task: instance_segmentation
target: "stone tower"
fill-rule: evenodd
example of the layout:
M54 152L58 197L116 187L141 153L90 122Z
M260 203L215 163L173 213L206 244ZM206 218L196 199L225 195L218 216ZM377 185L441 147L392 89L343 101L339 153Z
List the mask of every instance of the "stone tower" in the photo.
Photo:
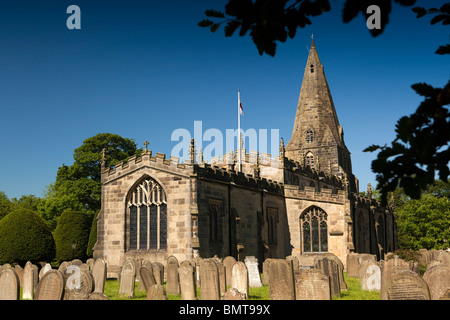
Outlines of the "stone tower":
M345 173L349 182L350 191L355 191L357 187L352 171L350 153L344 142L343 128L340 126L328 84L325 75L323 66L319 58L313 38L306 65L297 108L292 135L286 147L286 157L320 171L331 171L333 175L343 177Z

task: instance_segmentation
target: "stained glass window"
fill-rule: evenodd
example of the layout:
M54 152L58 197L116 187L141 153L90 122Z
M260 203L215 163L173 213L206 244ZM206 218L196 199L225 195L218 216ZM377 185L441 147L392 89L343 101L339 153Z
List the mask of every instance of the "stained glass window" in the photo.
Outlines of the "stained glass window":
M328 252L328 244L327 219L327 215L324 211L319 208L313 206L308 209L302 214L300 218L301 232L301 239L303 246L303 252Z
M129 232L127 233L128 239L128 250L166 250L167 246L167 206L165 192L157 182L150 178L142 180L135 188L130 191L128 198L128 202Z

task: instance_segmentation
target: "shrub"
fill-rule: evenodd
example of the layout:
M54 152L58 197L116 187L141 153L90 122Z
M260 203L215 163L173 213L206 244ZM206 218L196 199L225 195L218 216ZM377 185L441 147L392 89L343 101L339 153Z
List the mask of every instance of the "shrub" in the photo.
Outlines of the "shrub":
M64 211L58 220L54 235L56 247L56 259L60 261L71 260L76 258L84 260L86 257L86 251L88 243L91 222L89 217L84 213L80 211ZM72 247L72 243L76 244L75 250Z
M0 220L0 264L9 263L18 263L23 265L28 261L35 263L42 261L46 261L50 262L55 256L55 242L50 230L46 224L37 214L30 210L26 209L18 209L13 211Z
M93 248L97 240L97 218L100 211L97 211L92 220L92 223L89 236L88 246L86 252L86 253L88 257L92 257L93 255Z

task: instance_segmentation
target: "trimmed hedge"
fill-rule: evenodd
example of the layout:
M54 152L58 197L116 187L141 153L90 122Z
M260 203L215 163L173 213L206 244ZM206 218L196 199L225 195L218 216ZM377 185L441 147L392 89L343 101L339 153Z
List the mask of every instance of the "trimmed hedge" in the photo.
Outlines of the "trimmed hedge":
M28 260L34 263L41 261L51 262L55 256L55 242L51 232L47 225L37 214L30 210L26 209L18 209L13 211L0 220L0 264L9 263L18 263L23 266Z
M80 211L64 211L59 218L57 224L54 234L54 236L56 247L56 259L59 261L71 260L77 258L83 260L86 258L86 254L91 224L91 219L84 213ZM73 242L77 243L75 249L72 249L72 244Z
M93 257L93 248L95 245L97 241L97 221L100 210L93 216L89 237L88 246L86 252L87 256L89 257Z

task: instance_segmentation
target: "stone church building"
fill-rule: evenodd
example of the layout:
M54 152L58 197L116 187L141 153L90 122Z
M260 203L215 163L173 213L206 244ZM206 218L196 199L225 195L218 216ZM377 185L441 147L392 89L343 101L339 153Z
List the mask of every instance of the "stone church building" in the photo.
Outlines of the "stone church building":
M234 161L216 161L210 164L203 162L201 154L197 160L195 146L192 140L190 158L182 164L175 158L166 159L165 154L154 154L146 148L141 156L133 156L125 163L117 163L114 168L106 168L104 155L102 162L102 209L98 216L97 242L94 248L94 258L103 257L108 265L108 276L115 276L127 258L144 259L163 262L172 254L180 261L196 257L233 256L241 261L246 256L256 256L260 262L268 258L282 258L309 253L331 252L340 258L345 266L347 254L351 252L376 254L380 260L385 253L395 250L397 241L394 206L383 207L371 197L370 185L366 197L359 196L357 178L352 174L351 155L344 141L343 129L340 125L322 65L313 39L307 61L294 121L292 136L287 144L281 139L279 156L242 151L242 168L240 172Z

